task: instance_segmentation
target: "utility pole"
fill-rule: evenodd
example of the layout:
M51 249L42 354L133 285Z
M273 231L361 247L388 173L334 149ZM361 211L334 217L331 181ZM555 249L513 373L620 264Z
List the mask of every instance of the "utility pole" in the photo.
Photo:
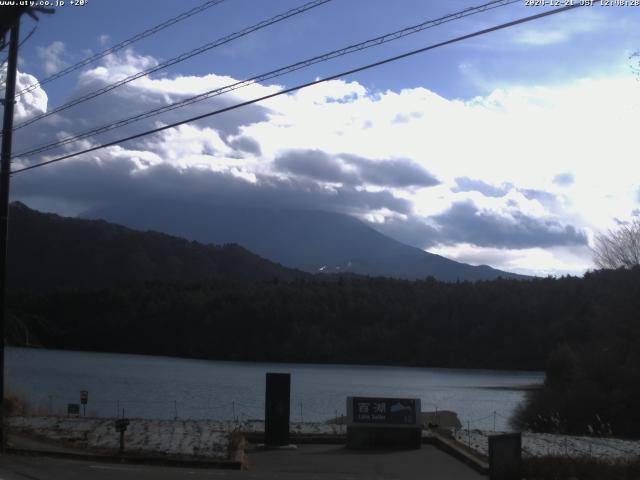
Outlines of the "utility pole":
M2 132L3 132L0 156L0 451L4 452L6 440L4 387L5 379L5 335L6 311L7 275L7 256L10 174L14 109L20 22L21 14L26 13L37 21L38 19L34 12L55 13L52 9L37 7L24 7L0 7L3 15L0 21L0 48L5 48L5 34L10 31L10 36L5 89L5 97L3 103L4 110Z
M4 372L5 368L5 340L6 306L7 256L9 203L10 166L15 95L15 90L17 71L17 60L19 36L20 19L18 15L11 29L6 79L4 106L3 129L0 163L0 403L0 447L4 453L6 439L5 430Z

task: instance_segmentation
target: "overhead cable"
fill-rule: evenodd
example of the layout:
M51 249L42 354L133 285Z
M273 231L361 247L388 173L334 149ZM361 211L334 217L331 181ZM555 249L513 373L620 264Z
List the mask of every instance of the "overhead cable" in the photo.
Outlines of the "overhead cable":
M116 52L140 40L150 36L173 25L202 12L225 1L226 0L209 0L200 5L171 18L160 24L150 28L127 39L105 50L90 56L43 79L28 86L16 93L16 98L37 88L94 62L106 56Z
M47 117L60 112L97 97L140 78L150 75L150 74L184 61L195 56L250 34L256 31L312 9L329 2L333 0L312 0L312 1L293 9L221 38L215 41L211 42L172 58L155 66L131 75L68 102L42 114L36 116L14 126L14 131L25 127Z
M156 108L70 136L14 155L12 158L30 156L40 153L122 127L126 125L180 108L261 82L276 78L313 65L399 39L439 25L483 12L515 3L519 3L522 0L495 0L479 6L472 7L412 26L408 27L304 60L295 63L281 68L211 90Z
M424 52L507 28L571 10L584 6L581 4L573 4L515 20L451 39L414 50L333 75L325 78L301 84L251 100L199 115L177 122L99 145L32 165L14 170L10 173L16 174L55 163L78 156L166 130L189 123L237 109L299 90L387 64Z

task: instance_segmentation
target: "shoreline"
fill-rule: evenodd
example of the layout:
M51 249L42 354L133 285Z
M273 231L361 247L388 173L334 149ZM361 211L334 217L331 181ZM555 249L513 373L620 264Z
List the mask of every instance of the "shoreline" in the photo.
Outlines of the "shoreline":
M476 373L489 372L538 375L545 375L545 370L537 370L510 368L464 367L423 366L395 364L361 363L303 362L293 361L289 362L262 360L233 360L197 357L185 357L169 355L105 351L61 349L42 346L24 346L8 345L5 349L16 349L57 352L114 355L127 355L139 357L146 357L200 362L211 362L241 365L256 365L295 366L303 367L310 366L363 368L412 369L421 369L448 372L472 372Z
M470 387L472 388L489 390L508 391L532 391L541 389L545 385L542 383L538 384L519 385L513 386L486 386Z

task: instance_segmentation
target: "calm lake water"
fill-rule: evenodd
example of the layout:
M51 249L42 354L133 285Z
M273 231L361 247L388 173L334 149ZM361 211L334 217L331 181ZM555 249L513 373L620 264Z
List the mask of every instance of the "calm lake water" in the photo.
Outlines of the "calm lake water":
M113 417L124 409L127 417L198 419L232 419L234 415L241 419L264 419L265 373L270 372L291 372L292 391L291 416L293 421L321 421L345 412L347 395L421 398L423 410L455 410L465 426L470 422L471 428L492 429L495 421L497 430L506 429L507 419L524 396L524 392L510 388L541 383L544 378L543 372L523 372L372 366L258 363L196 360L136 355L62 351L8 347L6 351L6 385L8 390L24 396L36 410L42 413L65 413L67 403L79 403L79 390L88 390L87 416Z

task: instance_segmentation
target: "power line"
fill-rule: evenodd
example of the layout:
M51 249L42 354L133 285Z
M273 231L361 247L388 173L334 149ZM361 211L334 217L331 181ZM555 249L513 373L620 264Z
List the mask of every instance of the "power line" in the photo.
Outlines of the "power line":
M19 48L23 46L25 42L27 42L37 29L36 25L25 37L19 44L18 47ZM0 67L2 67L8 60L8 56L0 62ZM0 81L0 86L4 85L6 82L6 78L5 78ZM16 96L17 98L17 93Z
M132 123L180 108L242 88L287 74L329 60L396 40L445 23L522 1L520 0L494 0L482 5L472 7L390 33L386 34L323 54L262 74L199 94L185 99L138 114L58 140L15 155L13 158L33 155L51 150L55 148L119 128Z
M35 89L40 86L62 77L74 71L98 60L106 56L122 49L134 43L195 15L205 10L215 6L226 0L209 0L202 4L167 20L160 24L148 29L125 40L103 51L86 58L77 63L66 68L44 79L30 85L20 91L16 94L16 98Z
M312 1L254 25L209 43L173 58L148 69L138 72L123 79L108 85L62 105L40 115L34 117L15 126L14 131L24 127L56 113L67 109L101 95L130 82L171 66L242 37L261 29L312 9L329 2L333 0L312 0Z
M19 173L61 161L122 143L156 133L199 120L240 108L295 91L380 66L424 52L500 30L584 6L580 4L574 4L522 18L441 42L372 63L333 75L325 78L302 84L251 100L203 114L127 137L56 158L12 171L12 174Z

